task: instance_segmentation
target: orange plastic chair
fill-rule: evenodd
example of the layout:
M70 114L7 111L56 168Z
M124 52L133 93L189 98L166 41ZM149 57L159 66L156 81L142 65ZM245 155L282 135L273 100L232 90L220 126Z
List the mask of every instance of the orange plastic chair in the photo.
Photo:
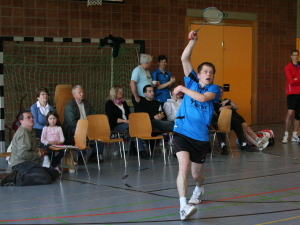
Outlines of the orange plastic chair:
M211 157L212 157L215 140L217 138L215 138L218 133L220 134L224 134L226 135L226 139L232 155L232 151L229 138L229 135L231 131L231 124L232 110L230 109L224 109L222 110L221 111L218 120L218 126L217 130L211 130L210 133L213 134L213 144L211 152Z
M127 167L127 165L124 146L123 138L121 138L111 139L111 132L107 116L103 114L97 114L95 115L91 115L87 116L87 120L89 121L89 125L87 134L89 141L94 141L96 145L97 153L98 168L100 171L100 167L98 149L97 142L108 143L114 143L118 142L119 144L121 156L122 156L122 151L123 149L123 152L125 167ZM113 155L114 151L112 151L111 164L113 161ZM121 143L122 145L122 149L121 148Z
M57 85L55 89L54 99L55 103L56 104L57 104L58 96L62 94L70 94L72 90L72 85L70 84L59 84L61 85Z
M66 155L66 152L69 151L71 156L74 167L77 174L77 171L74 162L72 151L79 151L81 154L85 167L89 177L90 177L86 162L84 157L82 151L89 148L90 147L86 146L86 141L88 126L88 120L85 120L81 119L79 120L78 120L75 132L74 138L75 142L74 146L70 145L63 145L58 147L57 145L55 146L50 146L50 150L51 149L55 151L64 150L64 155ZM63 173L63 169L62 167L62 171ZM61 176L62 178L62 174L61 172Z
M154 140L161 139L163 144L163 150L165 149L163 135L161 135L153 137L151 135L152 131L152 127L149 115L148 113L132 113L130 114L129 115L129 131L131 138L135 138L136 140L137 145L137 149L139 149L138 144L138 139L147 140ZM137 151L138 155L138 163L140 167L140 160L139 151ZM164 162L166 165L166 162L165 151L163 151L164 157ZM150 155L151 157L151 148L150 150L149 148ZM150 144L149 147L150 148Z

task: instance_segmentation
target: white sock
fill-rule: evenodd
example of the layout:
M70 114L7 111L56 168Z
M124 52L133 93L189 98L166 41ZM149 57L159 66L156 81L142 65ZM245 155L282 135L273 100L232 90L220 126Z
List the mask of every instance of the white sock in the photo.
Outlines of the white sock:
M44 157L44 161L49 161L49 159L48 155L45 155Z
M187 205L187 198L185 197L181 197L179 198L180 204L180 209L184 209L182 208Z
M221 144L221 148L222 148L226 145L225 144L223 141Z
M297 131L293 131L293 136L297 136L298 138L298 132Z
M196 192L201 192L201 187L196 186L194 190Z
M243 141L242 146L246 146L247 144L248 143L244 142Z
M285 136L289 136L289 132L287 131L285 131Z
M255 140L257 142L261 139L258 137L256 137Z

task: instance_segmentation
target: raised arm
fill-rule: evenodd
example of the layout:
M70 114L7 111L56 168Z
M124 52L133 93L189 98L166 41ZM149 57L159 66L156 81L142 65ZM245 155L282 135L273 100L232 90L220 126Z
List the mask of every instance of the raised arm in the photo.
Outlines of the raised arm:
M189 76L189 75L193 68L190 59L193 48L196 43L198 39L197 34L195 36L194 31L191 31L188 36L188 37L190 40L188 44L182 54L181 59L185 76Z

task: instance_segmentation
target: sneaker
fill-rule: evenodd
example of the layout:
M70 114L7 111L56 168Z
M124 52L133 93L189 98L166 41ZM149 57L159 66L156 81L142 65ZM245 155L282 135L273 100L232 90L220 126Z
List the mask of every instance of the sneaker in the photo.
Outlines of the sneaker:
M285 135L283 138L282 143L284 144L288 143L288 136Z
M299 142L299 137L297 136L293 136L291 139L292 142Z
M50 168L50 160L45 158L44 157L43 165L41 166L48 168Z
M12 172L7 175L1 180L1 184L0 185L2 186L6 186L15 185L16 183L16 178L18 171L14 170Z
M244 145L246 146L241 146L241 151L253 152L256 150L252 148L248 145Z
M197 192L193 191L193 194L190 199L188 203L191 204L197 204L201 203L201 198L204 193L204 189L201 185L200 189L201 187L201 192Z
M195 206L188 204L187 205L183 207L184 208L180 210L180 216L181 220L187 220L190 216L194 215L197 211L197 208Z
M261 147L258 147L258 150L262 151L264 149L268 146L269 142L264 143Z

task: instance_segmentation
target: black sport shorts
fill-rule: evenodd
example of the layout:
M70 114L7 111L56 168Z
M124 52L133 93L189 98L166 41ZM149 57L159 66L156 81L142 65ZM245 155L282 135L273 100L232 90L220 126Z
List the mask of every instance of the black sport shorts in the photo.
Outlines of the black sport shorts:
M182 151L186 151L190 153L190 160L195 163L203 164L205 161L206 156L207 152L211 150L210 142L208 141L200 141L193 139L181 134L174 132L173 139L173 144L174 144L173 148L175 152L176 153Z
M295 119L298 120L299 120L300 116L299 114L300 112L300 95L296 94L292 94L287 96L287 104L288 110L295 110Z

